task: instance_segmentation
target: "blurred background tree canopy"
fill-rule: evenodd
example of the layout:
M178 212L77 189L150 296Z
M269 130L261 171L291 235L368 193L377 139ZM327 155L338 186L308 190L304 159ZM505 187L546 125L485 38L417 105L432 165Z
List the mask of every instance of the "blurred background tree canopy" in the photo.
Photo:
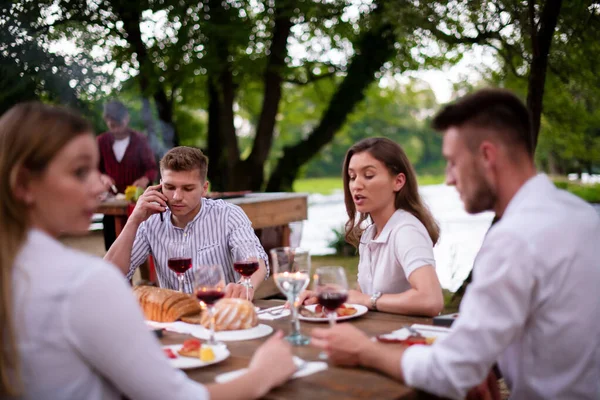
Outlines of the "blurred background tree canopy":
M443 174L444 163L440 153L441 138L429 129L429 119L440 106L433 89L416 75L416 71L445 69L464 61L474 50L486 48L492 63L474 67L454 86L453 98L475 87L494 85L515 90L527 103L535 126L532 134L539 143L536 155L539 167L554 173L597 172L600 167L600 79L596 71L600 56L600 2L587 0L416 1L376 0L142 0L133 2L113 0L12 0L0 4L0 113L20 101L38 100L75 107L91 119L98 133L105 130L101 116L103 102L117 97L130 107L133 127L147 134L157 157L176 144L200 146L212 160L209 175L214 190L290 190L297 176L338 176L345 151L354 142L368 136L384 135L402 144L420 174Z

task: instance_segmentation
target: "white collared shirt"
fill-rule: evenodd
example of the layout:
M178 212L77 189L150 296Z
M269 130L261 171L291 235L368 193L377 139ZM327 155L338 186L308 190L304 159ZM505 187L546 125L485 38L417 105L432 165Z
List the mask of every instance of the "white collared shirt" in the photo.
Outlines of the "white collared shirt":
M129 134L126 138L118 140L115 139L113 143L113 151L115 155L116 161L121 162L123 158L127 148L130 142L130 138Z
M193 268L184 274L183 285L184 292L192 293L194 285L194 274L200 265L221 265L225 274L226 283L237 282L241 277L233 268L233 261L232 252L235 247L242 245L250 245L254 247L259 257L265 262L267 274L265 278L269 276L269 269L268 258L247 216L239 206L220 200L215 200L203 198L200 210L194 218L183 228L175 227L171 221L171 212L167 209L163 214L163 221L158 214L154 214L139 226L132 249L129 272L126 278L131 279L138 266L147 259L148 255L153 255L157 277L160 287L178 290L177 274L168 268L168 246L170 241L188 241L192 250Z
M141 310L121 272L117 268L101 259L67 248L43 232L32 229L28 234L27 240L14 263L13 276L13 314L24 392L20 399L89 399L94 400L121 399L123 394L132 399L209 399L208 392L204 386L188 379L184 373L171 367L156 338L145 325Z
M407 384L441 395L453 398L463 398L468 390L482 382L494 363L498 362L501 371L511 391L511 399L600 399L600 259L597 254L600 244L600 218L592 207L581 199L556 188L545 175L538 175L525 183L510 202L501 219L490 230L475 261L473 279L461 303L460 314L448 336L430 347L412 346L406 350L401 362Z
M373 239L376 229L375 225L371 225L363 232L359 246L358 282L362 292L369 295L378 292L385 294L401 293L412 288L408 279L412 272L421 267L428 265L435 267L435 262L433 252L433 243L425 227L415 216L404 210L398 208L385 225L377 238Z

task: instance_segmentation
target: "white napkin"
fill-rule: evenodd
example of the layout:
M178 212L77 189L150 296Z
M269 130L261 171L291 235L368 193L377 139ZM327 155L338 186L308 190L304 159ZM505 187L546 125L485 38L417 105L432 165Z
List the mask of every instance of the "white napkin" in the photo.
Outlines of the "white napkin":
M272 308L261 310L262 312L258 314L258 318L261 320L274 320L285 317L288 317L291 313L289 309L283 309L283 310L279 307L272 307ZM265 310L271 310L274 309L274 315Z
M435 326L416 324L410 326L420 333L423 337L432 337L441 339L446 336L450 332L450 328ZM402 328L380 336L386 339L404 340L411 336L411 332L406 328L404 327Z
M305 361L298 357L294 356L293 358L295 363L297 367L304 365L303 369L299 369L292 375L291 379L304 377L327 369L329 365L325 362L309 362ZM242 375L247 372L247 367L242 369L236 370L221 374L215 377L215 381L218 383L224 383L232 380Z

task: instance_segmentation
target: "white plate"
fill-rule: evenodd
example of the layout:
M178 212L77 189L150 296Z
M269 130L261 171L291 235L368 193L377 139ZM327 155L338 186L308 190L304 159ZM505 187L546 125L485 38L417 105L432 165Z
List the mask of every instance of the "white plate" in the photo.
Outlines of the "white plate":
M355 314L347 316L337 316L336 321L342 321L350 319L356 318L365 314L368 312L368 308L362 305L356 304L346 304L347 308L349 306L356 308L358 310ZM328 317L321 317L317 318L311 317L305 317L299 314L299 319L303 321L314 322L328 322ZM317 305L315 303L314 305L304 306L309 310L314 312Z
M168 360L174 368L183 369L199 368L218 363L229 357L230 353L225 345L211 346L215 355L215 360L208 362L202 362L199 358L182 356L177 353L183 346L181 343L177 345L172 345L162 346L163 349L171 349L177 358L173 359L169 358ZM206 346L203 343L202 346Z
M412 324L411 327L419 332L422 336L426 337L430 337L438 339L441 339L448 335L450 329L446 327L442 327L429 325L416 324ZM379 336L389 340L404 340L411 336L411 332L407 329L403 327L403 328L393 331L390 333Z
M216 332L215 337L217 341L237 341L250 340L266 336L273 332L273 328L264 324L260 324L253 328L242 330L226 331ZM209 337L209 330L200 325L186 323L179 321L171 323L160 323L152 321L146 321L147 324L155 328L162 328L171 331L184 334L188 334L201 339L207 340Z
M218 341L239 341L257 339L268 335L272 333L273 329L270 325L260 324L255 327L250 329L215 332L215 339ZM209 339L209 330L197 324L194 329L190 330L191 335L201 339Z

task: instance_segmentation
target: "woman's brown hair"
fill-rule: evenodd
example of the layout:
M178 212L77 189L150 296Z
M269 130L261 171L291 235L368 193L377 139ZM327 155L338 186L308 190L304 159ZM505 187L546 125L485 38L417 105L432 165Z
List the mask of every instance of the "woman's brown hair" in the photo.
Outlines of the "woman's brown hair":
M395 209L402 209L414 215L425 227L434 245L439 240L440 229L426 205L424 204L418 191L418 186L414 169L401 146L389 139L380 137L374 137L361 140L350 148L346 154L343 166L343 173L344 195L346 208L349 220L345 223L346 232L345 237L347 242L357 247L364 229L361 227L363 223L370 215L361 213L357 221L356 216L357 212L349 186L349 176L348 172L350 160L354 154L366 152L385 165L391 175L395 176L401 173L405 175L405 184L395 195Z
M22 389L22 383L20 377L20 363L16 341L16 325L13 319L13 295L12 291L13 265L18 254L26 239L29 224L27 205L15 195L20 176L24 170L33 176L42 175L51 161L65 145L80 134L93 132L89 123L79 116L63 108L50 106L39 103L22 103L13 107L0 117L0 295L0 397L18 395Z

